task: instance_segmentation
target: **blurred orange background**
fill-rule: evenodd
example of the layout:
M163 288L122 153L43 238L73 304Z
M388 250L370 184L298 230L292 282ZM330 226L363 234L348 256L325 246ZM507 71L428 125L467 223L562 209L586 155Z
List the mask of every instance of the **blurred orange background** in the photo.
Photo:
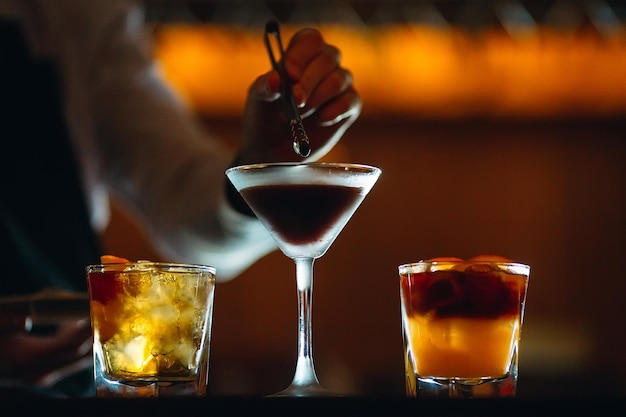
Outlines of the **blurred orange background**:
M468 257L482 253L497 253L531 265L532 269L521 346L519 395L573 394L572 386L587 393L626 393L626 386L618 377L626 372L626 315L621 311L626 291L626 272L620 267L626 238L626 34L623 23L607 33L590 24L570 30L539 25L514 31L501 26L471 32L453 25L441 28L422 24L368 25L358 26L315 23L327 40L342 49L344 65L352 71L363 100L363 115L326 159L373 164L384 170L380 180L326 255L315 263L313 322L314 352L320 381L332 390L354 394L404 394L404 382L397 265L436 256ZM291 380L296 358L296 308L295 269L291 261L277 251L265 257L233 281L217 285L211 358L211 390L215 393L269 394L285 387ZM262 41L262 30L229 24L160 24L153 36L163 75L215 133L234 145L239 135L239 118L250 82L270 67ZM114 217L105 237L107 251L132 259L159 258L125 209L114 202ZM299 27L285 23L282 34L285 39Z

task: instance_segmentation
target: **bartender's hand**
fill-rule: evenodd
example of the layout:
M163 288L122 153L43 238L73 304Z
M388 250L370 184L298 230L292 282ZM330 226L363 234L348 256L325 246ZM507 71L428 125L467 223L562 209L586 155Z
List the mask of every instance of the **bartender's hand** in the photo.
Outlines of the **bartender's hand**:
M359 96L353 87L352 73L340 66L340 51L334 46L327 44L318 30L307 28L297 32L290 41L285 51L284 64L292 83L294 96L300 112L311 145L312 151L307 160L317 160L326 154L337 142L348 128L360 115L362 104ZM272 70L258 77L250 88L243 121L244 130L242 143L235 160L236 164L283 161L303 161L293 150L290 127L284 113L280 92L281 79L277 71Z
M0 332L0 379L5 385L10 382L17 386L39 388L49 387L64 378L78 371L93 365L93 360L91 355L92 339L90 324L88 320L66 322L59 325L55 332L43 335L34 334L23 331L6 331Z

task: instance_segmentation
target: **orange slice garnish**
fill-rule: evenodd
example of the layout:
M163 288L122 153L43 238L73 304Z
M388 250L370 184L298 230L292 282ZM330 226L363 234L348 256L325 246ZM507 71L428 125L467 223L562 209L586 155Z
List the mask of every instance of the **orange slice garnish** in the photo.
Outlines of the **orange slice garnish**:
M503 256L491 254L481 254L483 255L478 255L468 259L468 261L489 262L513 262L513 260L509 258L507 258Z
M129 260L125 258L119 257L112 255L102 255L100 258L101 263L104 264L110 264L127 263L130 261Z
M461 262L464 260L463 259L455 257L435 257L437 258L432 258L427 261L431 262Z

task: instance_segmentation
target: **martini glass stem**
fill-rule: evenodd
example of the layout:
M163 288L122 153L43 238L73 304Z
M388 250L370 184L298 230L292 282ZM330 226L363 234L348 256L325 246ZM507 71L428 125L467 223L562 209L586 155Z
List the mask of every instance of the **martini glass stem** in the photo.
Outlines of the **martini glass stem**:
M314 369L312 350L312 296L313 274L314 258L295 258L298 299L298 356L295 375L293 383L300 386L315 385L319 383Z
M312 300L313 268L314 258L295 258L298 301L298 354L295 372L293 380L289 387L278 395L301 396L329 395L329 392L321 386L316 375L313 361L312 346Z

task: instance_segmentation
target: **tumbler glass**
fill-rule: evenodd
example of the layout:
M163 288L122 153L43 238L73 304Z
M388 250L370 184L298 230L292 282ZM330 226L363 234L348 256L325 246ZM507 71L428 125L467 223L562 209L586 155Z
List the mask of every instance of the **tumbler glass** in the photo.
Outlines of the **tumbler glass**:
M483 257L467 260L444 258L407 264L399 266L401 307L404 347L407 397L511 397L515 395L517 383L519 348L530 266L494 257Z
M140 261L114 264L90 265L86 268L90 302L90 311L94 338L93 347L96 396L145 397L176 396L205 396L208 380L208 364L215 283L215 269L211 266Z

